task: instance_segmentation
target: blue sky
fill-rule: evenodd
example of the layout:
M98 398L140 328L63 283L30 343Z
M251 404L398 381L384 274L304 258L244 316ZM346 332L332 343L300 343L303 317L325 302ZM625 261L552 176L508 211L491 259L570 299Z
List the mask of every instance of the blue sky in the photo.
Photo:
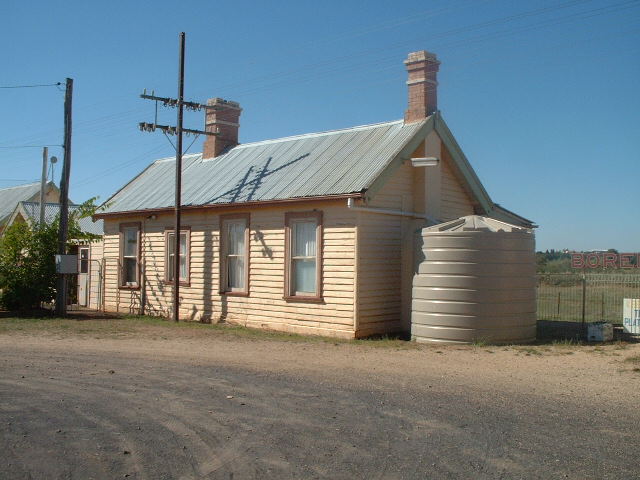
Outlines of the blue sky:
M161 133L140 133L136 123L153 119L153 104L138 97L144 87L166 96L176 96L178 33L187 32L186 98L201 102L214 95L242 103L240 141L245 142L399 119L406 106L406 75L402 61L408 52L423 49L437 53L442 63L439 76L439 108L494 201L540 223L537 237L538 249L560 248L640 250L640 144L638 79L640 75L640 0L549 0L512 2L505 0L361 1L233 2L17 1L7 0L1 4L0 86L53 83L74 77L74 129L71 198L78 202L98 194L103 201L155 158L172 155L172 148ZM61 155L63 92L54 87L1 90L0 147L51 145L51 154ZM0 187L38 180L41 166L40 148L0 148ZM188 113L185 126L203 128L202 114ZM161 122L175 124L175 110L160 113ZM197 139L190 151L201 151L202 139ZM58 163L54 179L58 184L61 169Z

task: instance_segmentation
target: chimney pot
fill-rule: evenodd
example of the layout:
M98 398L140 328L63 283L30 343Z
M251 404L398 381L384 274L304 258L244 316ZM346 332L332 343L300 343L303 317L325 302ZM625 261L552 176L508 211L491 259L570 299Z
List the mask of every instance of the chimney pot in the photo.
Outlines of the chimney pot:
M207 105L214 108L207 108L205 114L205 131L214 133L218 132L218 135L206 137L203 150L203 158L213 158L218 156L237 145L238 145L239 121L240 115L242 110L239 103L215 97L208 100Z
M410 53L404 63L408 73L408 107L405 113L405 123L411 123L423 120L437 111L437 74L440 64L435 54L424 50Z

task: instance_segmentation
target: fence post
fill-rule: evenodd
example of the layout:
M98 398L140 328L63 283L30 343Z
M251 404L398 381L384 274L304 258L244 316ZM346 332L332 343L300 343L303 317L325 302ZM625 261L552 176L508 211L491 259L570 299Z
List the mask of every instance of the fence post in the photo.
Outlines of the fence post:
M582 309L581 318L582 330L583 334L586 338L586 302L586 277L584 273L581 280L582 284Z
M557 306L557 317L560 318L560 313L561 297L561 293L562 292L558 291Z

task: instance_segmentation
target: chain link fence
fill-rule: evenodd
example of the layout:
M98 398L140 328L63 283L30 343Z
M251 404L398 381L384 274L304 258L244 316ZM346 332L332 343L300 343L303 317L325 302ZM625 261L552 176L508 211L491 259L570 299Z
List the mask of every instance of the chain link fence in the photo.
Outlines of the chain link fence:
M588 323L592 322L605 321L614 324L622 324L623 314L623 298L640 298L640 275L628 274L597 274L567 273L565 274L539 274L537 285L537 302L538 320Z

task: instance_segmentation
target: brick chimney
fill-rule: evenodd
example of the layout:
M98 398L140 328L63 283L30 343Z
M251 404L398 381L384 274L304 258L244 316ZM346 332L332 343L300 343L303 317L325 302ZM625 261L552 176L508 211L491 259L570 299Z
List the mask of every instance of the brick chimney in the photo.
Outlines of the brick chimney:
M410 53L404 62L406 66L408 74L408 108L405 113L405 123L413 123L424 119L437 111L437 74L440 63L437 59L435 54L423 50Z
M207 109L205 116L205 130L208 132L219 132L219 135L213 136L207 136L203 148L203 158L211 158L216 157L238 144L239 120L242 109L240 107L239 103L218 98L212 98L207 101L207 106L216 107Z

